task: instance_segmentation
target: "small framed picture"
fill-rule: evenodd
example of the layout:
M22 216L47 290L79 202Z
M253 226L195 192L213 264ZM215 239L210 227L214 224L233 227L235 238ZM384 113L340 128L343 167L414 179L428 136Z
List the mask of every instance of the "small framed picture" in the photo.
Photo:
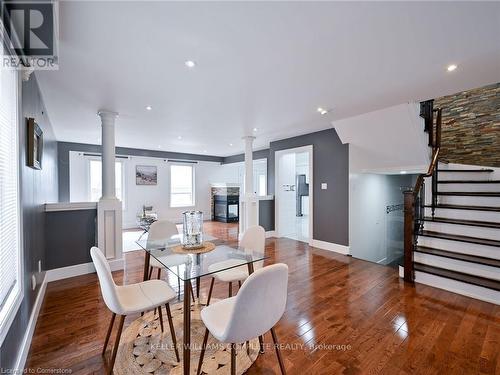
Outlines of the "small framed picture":
M33 169L42 170L43 143L43 132L33 118L28 118L27 121L28 126L27 135L27 165Z
M136 165L136 185L157 185L157 167L155 166Z

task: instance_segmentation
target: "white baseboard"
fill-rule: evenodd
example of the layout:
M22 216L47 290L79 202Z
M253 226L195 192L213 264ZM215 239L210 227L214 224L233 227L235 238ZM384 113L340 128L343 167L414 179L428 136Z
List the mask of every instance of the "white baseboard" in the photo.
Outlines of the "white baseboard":
M49 270L46 273L46 281L49 282L68 278L96 272L95 271L95 268L92 262L88 262L90 263L86 263L65 267ZM109 264L112 271L120 270L124 268L124 259L109 260Z
M276 237L276 231L272 230L273 231L266 231L265 233L265 237L268 238L272 237Z
M311 246L325 250L331 251L346 255L350 254L350 250L348 246L332 243L324 241L318 240L313 239L311 242Z
M463 282L434 275L423 272L415 271L415 282L427 285L472 298L499 305L500 297L500 292L498 291ZM404 277L404 268L400 266L399 269L399 273L400 277Z
M44 277L34 304L23 340L17 360L15 364L16 373L23 373L31 344L39 313L44 299L47 283L47 273Z

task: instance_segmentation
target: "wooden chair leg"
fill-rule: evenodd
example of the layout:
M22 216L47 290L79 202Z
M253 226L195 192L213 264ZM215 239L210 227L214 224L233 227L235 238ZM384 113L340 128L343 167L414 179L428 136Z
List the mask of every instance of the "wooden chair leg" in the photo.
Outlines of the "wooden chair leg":
M112 375L114 365L121 336L121 335L123 328L125 317L123 314L121 317L120 315L119 325L116 337L113 351L111 359L108 370L108 375Z
M197 373L197 375L198 375L201 373L201 369L203 362L205 352L208 338L209 334L209 330L207 329L206 329L201 349L198 366Z
M177 277L178 283L178 298L180 301L180 297L181 291L180 292L181 286L181 282L180 277ZM179 268L177 265L177 274L179 274L180 270L179 272Z
M212 277L210 286L209 291L209 292L206 305L207 306L209 305L212 294L213 289L214 285L215 279L216 278Z
M246 347L247 355L250 356L250 342L248 341L246 341Z
M236 375L236 344L231 344L231 375Z
M166 305L165 303L170 330L171 335L175 353L177 361L180 362L179 352L178 351L176 338L172 317L170 307L168 303Z
M109 340L111 334L115 319L116 315L117 314L113 313L110 321L108 330L106 336L102 352L103 357L106 351Z
M229 282L229 291L228 296L231 297L232 297L232 282Z
M154 267L150 266L149 271L148 280L150 280L152 276L153 268Z
M264 352L263 340L263 336L259 336L258 338L259 342L259 352L260 354L264 354L265 350Z
M157 279L161 279L161 268L158 268L157 275Z
M286 375L286 371L283 360L281 354L277 337L275 332L274 327L270 329L272 336L276 352L277 357L278 359L279 365L281 372L282 375Z
M240 279L239 281L238 279L238 289L239 287L238 291L240 289L242 284Z
M163 321L162 310L161 306L158 306L157 310L158 309L160 324L162 334L164 331L164 326Z

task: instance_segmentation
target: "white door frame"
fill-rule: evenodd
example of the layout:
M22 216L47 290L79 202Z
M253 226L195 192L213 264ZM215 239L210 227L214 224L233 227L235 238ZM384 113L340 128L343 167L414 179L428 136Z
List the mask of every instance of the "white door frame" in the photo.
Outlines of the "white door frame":
M313 239L313 190L313 145L305 146L281 150L275 152L275 229L277 237L281 237L280 229L279 216L280 189L279 188L279 162L281 157L286 154L293 153L300 153L307 152L309 155L309 235L308 242L312 247Z

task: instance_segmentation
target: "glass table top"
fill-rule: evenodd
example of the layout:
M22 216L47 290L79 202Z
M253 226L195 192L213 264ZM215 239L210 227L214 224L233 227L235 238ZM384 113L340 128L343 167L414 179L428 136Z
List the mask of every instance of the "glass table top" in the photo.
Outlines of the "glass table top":
M180 254L173 251L174 247L180 245L182 240L182 235L175 235L164 239L158 240L141 239L135 242L166 268L184 281L194 279L230 269L243 266L247 269L249 265L266 259L267 258L263 252L254 251L247 249L246 250L229 244L210 236L205 235L203 240L212 242L216 245L215 249L209 252L201 254Z

